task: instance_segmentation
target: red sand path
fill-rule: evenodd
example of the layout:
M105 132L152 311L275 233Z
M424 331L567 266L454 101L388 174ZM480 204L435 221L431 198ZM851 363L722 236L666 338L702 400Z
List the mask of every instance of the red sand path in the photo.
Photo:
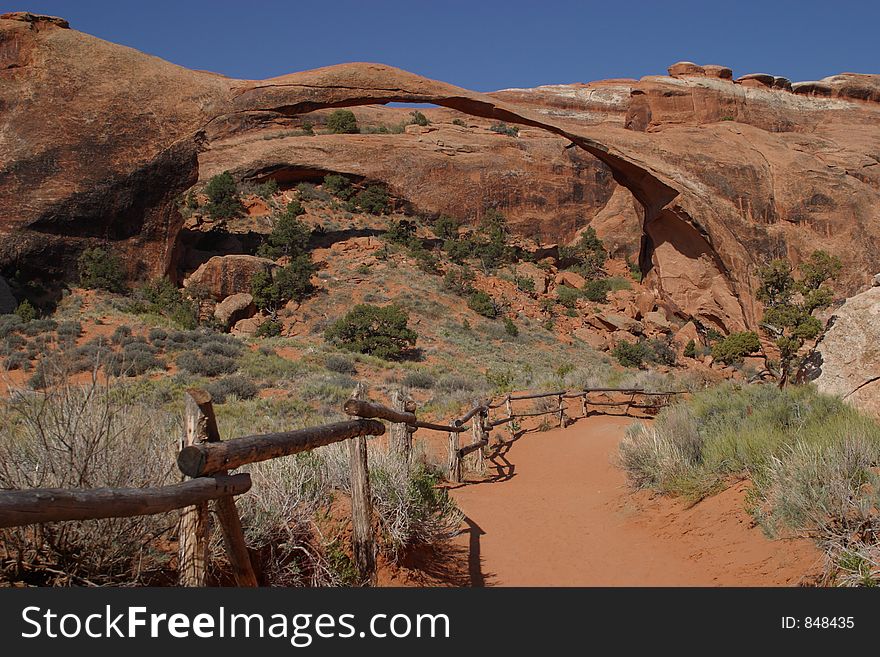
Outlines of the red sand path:
M461 486L451 493L471 524L471 529L455 539L470 554L472 585L536 586L655 586L678 585L715 586L796 585L809 582L822 568L822 555L806 540L770 541L751 522L742 505L746 484L740 484L689 508L680 501L629 490L622 470L613 464L619 441L631 419L601 416L579 421L565 430L527 434L512 444L504 457L513 467L513 476L506 480ZM490 474L509 471L502 458L490 464Z

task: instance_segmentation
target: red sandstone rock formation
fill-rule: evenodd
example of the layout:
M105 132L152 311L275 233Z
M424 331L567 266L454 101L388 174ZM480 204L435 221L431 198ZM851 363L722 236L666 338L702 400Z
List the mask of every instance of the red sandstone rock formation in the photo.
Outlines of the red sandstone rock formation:
M840 291L855 292L880 265L880 76L845 74L787 88L782 80L756 86L735 83L724 66L672 66L674 76L544 87L479 94L377 64L348 64L258 81L243 81L186 69L66 28L65 21L24 14L0 16L0 269L35 276L63 274L83 246L109 240L126 258L133 276L171 271L182 222L175 200L195 182L229 167L239 177L319 175L330 170L386 181L394 195L421 211L474 216L487 204L499 206L522 232L570 237L594 216L613 235L616 217L638 235L616 235L623 249L638 249L640 266L666 308L728 331L755 325L754 270L768 256L785 255L796 261L819 246L843 257L846 267ZM293 124L302 114L332 107L395 102L432 103L489 120L389 135L263 138ZM516 139L488 132L484 126L496 119L524 127ZM634 218L627 193L641 210Z

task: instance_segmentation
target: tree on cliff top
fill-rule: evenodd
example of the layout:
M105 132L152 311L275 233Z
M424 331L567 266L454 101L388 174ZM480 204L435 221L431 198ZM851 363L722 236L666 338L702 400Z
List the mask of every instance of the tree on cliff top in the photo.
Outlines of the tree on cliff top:
M765 332L773 338L780 353L780 367L779 386L784 386L793 367L798 353L806 341L817 338L823 330L821 322L811 314L815 311L828 307L833 299L832 293L826 282L835 278L842 266L840 259L818 249L799 267L801 278L795 279L791 264L784 259L776 259L760 270L761 285L757 294L757 299L764 304L765 308L761 325Z

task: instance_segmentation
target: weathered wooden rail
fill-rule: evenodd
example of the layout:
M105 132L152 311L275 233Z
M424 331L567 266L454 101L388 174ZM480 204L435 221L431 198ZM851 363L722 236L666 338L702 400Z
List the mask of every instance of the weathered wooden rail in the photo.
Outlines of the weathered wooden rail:
M649 391L631 388L594 388L585 390L508 394L500 398L478 401L464 414L445 424L418 419L414 402L402 390L393 391L391 408L367 399L365 388L360 384L343 407L350 420L296 430L221 440L210 395L201 389L186 391L185 429L176 463L185 479L180 483L161 487L81 490L43 489L0 491L0 529L39 523L157 514L182 509L179 526L179 569L181 586L204 586L208 568L211 524L208 503L212 502L236 585L250 588L258 585L234 498L252 488L249 473L228 474L230 470L261 461L293 455L338 442L348 441L352 516L352 549L357 570L366 584L375 584L377 550L373 528L368 462L367 437L386 434L386 426L381 420L391 423L389 446L407 461L411 457L413 433L421 429L448 433L448 480L461 482L466 458L474 454L474 470L482 472L492 429L518 419L554 415L560 427L589 415L592 407L625 406L624 414L633 409L655 409L687 391ZM515 411L513 402L543 399L557 400L547 408L533 411ZM581 416L568 416L566 400L581 399ZM591 399L591 394L627 394L627 400ZM491 412L503 408L507 415L492 420ZM471 442L461 446L461 435L471 432ZM635 402L636 397L656 398L655 403Z

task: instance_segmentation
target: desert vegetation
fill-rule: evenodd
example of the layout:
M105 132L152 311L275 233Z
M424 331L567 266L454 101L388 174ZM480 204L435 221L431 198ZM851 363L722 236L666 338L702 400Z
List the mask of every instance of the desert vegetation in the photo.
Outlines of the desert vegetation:
M877 469L880 464L880 425L834 397L820 395L809 386L738 385L729 383L694 394L693 398L664 409L652 425L637 424L630 428L620 447L620 460L633 485L698 500L747 477L752 483L746 502L750 513L770 537L810 536L825 550L829 558L828 580L845 585L875 585L880 577L880 545L877 540L880 506Z

